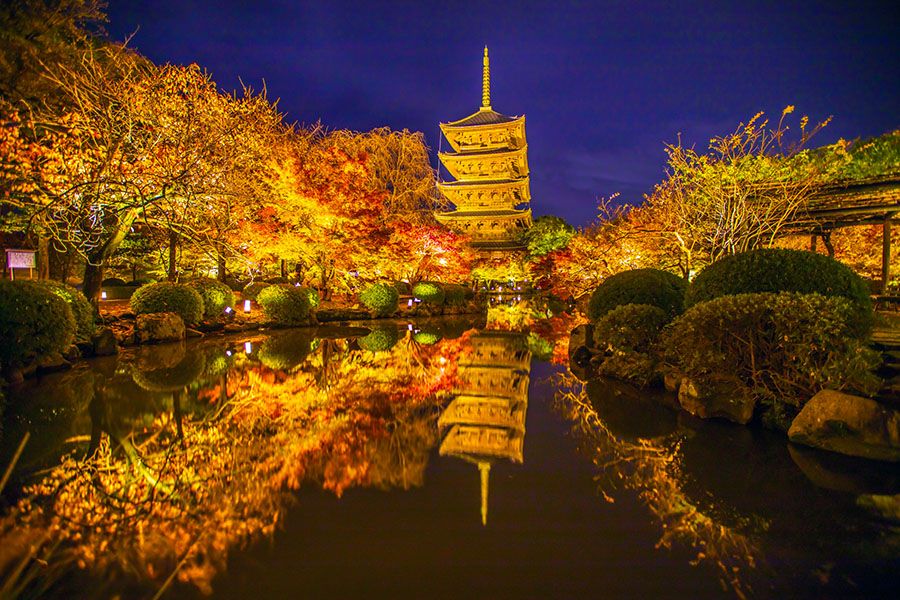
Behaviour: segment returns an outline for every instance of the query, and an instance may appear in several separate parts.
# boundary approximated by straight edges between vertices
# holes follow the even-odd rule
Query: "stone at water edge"
[[[112,330],[108,327],[101,327],[95,331],[91,338],[91,344],[92,354],[98,356],[104,356],[117,354],[118,350],[118,345],[117,340]]]
[[[55,352],[42,356],[36,360],[37,374],[45,374],[65,370],[71,367],[71,363],[64,358],[60,352]]]
[[[135,332],[140,343],[150,343],[182,340],[185,336],[185,326],[181,316],[175,313],[166,313],[139,314],[136,320]]]
[[[830,390],[822,390],[809,400],[791,424],[788,435],[792,442],[857,457],[900,463],[900,412],[883,405],[872,399]]]
[[[678,393],[678,401],[682,408],[691,414],[704,419],[715,418],[722,418],[742,425],[748,423],[753,415],[756,401],[751,392],[739,379],[731,377],[714,376],[705,381],[696,381],[687,377],[683,378]]]
[[[578,348],[585,348],[589,350],[593,348],[593,325],[588,323],[576,326],[571,332],[569,341],[568,352],[570,363]]]

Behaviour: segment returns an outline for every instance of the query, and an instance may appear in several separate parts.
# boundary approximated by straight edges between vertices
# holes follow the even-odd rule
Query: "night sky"
[[[423,131],[436,165],[439,124],[472,114],[480,105],[482,47],[490,47],[493,109],[509,115],[526,114],[534,214],[557,214],[580,226],[594,218],[597,198],[618,192],[624,202],[637,202],[664,176],[664,143],[682,139],[703,149],[711,136],[727,133],[760,109],[777,118],[785,105],[796,104],[797,115],[808,114],[814,122],[833,114],[834,122],[815,138],[816,146],[844,138],[878,135],[900,126],[900,20],[895,2],[658,2],[483,2],[276,1],[110,0],[108,32],[117,41],[136,31],[131,45],[158,63],[197,63],[209,70],[223,89],[235,89],[241,80],[259,89],[262,80],[289,120],[359,130],[383,126]]]

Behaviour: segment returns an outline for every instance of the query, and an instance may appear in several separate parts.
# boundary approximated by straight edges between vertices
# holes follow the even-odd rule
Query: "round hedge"
[[[645,304],[627,304],[615,308],[603,316],[594,326],[594,339],[598,348],[615,352],[648,352],[656,342],[663,328],[670,319],[668,314],[659,307]]]
[[[210,278],[200,278],[189,281],[185,284],[197,291],[200,295],[203,301],[203,316],[206,318],[213,318],[221,315],[226,307],[233,307],[235,299],[231,288],[226,284]]]
[[[394,327],[384,327],[372,329],[370,333],[364,337],[358,339],[357,342],[361,349],[373,352],[378,352],[390,350],[396,344],[399,339],[398,330]]]
[[[298,287],[307,297],[308,302],[311,308],[315,308],[319,306],[320,302],[320,298],[317,290],[307,287]]]
[[[861,333],[870,329],[872,321],[872,306],[868,287],[864,280],[843,264],[825,255],[800,250],[780,249],[761,249],[725,257],[702,270],[694,279],[687,291],[685,298],[685,308],[724,296],[748,293],[763,293],[794,292],[803,294],[816,293],[825,296],[841,296],[851,301],[856,308],[855,329]]]
[[[436,329],[424,329],[413,334],[412,338],[416,343],[424,345],[432,345],[438,343],[443,337],[441,333]]]
[[[88,300],[80,291],[66,284],[50,280],[42,280],[35,282],[46,287],[55,294],[64,300],[69,306],[75,319],[76,327],[76,338],[80,340],[85,340],[90,339],[91,335],[95,332],[94,309]]]
[[[73,341],[76,329],[75,319],[69,304],[46,286],[27,281],[4,281],[0,282],[0,337],[3,341],[0,345],[0,361],[4,366],[21,365],[31,358],[65,350]]]
[[[362,304],[379,316],[387,316],[391,315],[397,311],[399,299],[399,294],[396,288],[392,285],[381,283],[377,283],[370,286],[359,294],[359,299]]]
[[[310,307],[307,294],[299,288],[293,286],[271,285],[260,291],[257,297],[257,301],[268,319],[282,325],[301,325],[307,322]]]
[[[101,281],[101,286],[126,286],[126,281],[120,278],[112,277],[114,278],[106,278]]]
[[[194,324],[200,321],[203,315],[204,306],[202,297],[195,289],[184,284],[169,282],[160,282],[145,285],[136,290],[130,300],[130,305],[134,313],[141,314],[172,312],[179,314],[186,324]]]
[[[256,300],[260,292],[272,284],[260,281],[255,281],[247,284],[242,291],[242,297],[245,299]]]
[[[415,284],[412,288],[412,295],[422,301],[430,304],[439,305],[443,304],[445,299],[445,292],[442,283],[423,281]]]
[[[409,283],[404,281],[396,281],[392,283],[393,287],[397,290],[398,294],[403,295],[411,295],[411,287]]]
[[[621,272],[608,278],[595,290],[590,299],[588,307],[588,315],[591,320],[596,322],[612,309],[627,304],[644,304],[659,307],[671,318],[683,312],[686,283],[682,278],[665,271],[647,268]]]

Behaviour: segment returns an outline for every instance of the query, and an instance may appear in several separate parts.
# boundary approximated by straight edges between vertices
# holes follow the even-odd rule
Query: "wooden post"
[[[883,226],[882,247],[882,294],[887,294],[889,281],[891,276],[890,270],[891,250],[891,214],[886,214],[884,220]]]
[[[809,248],[810,252],[817,252],[817,243],[818,239],[816,234],[812,234],[810,238],[810,244]]]

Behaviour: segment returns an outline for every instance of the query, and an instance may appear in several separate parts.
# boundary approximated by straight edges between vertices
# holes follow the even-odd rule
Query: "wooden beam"
[[[891,214],[886,214],[883,223],[882,248],[882,294],[887,294],[889,284],[891,275],[890,271],[891,251]]]

